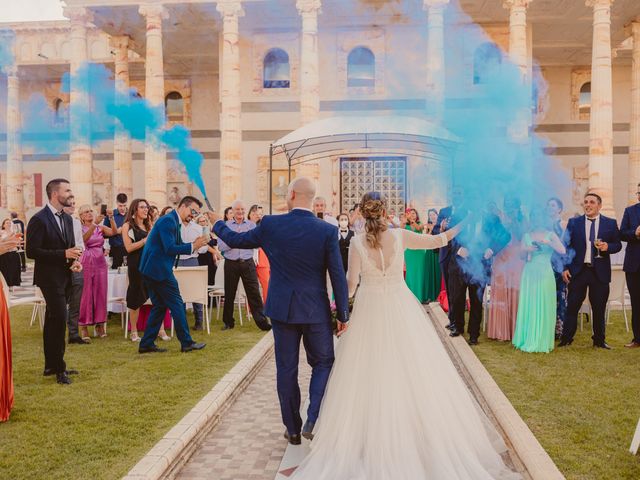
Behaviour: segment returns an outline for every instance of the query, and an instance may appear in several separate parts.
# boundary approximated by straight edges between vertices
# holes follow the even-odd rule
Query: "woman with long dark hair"
[[[435,300],[439,292],[435,292],[435,289],[429,289],[429,285],[426,266],[427,265],[426,250],[422,249],[418,250],[405,250],[406,280],[407,285],[421,303]],[[420,220],[419,214],[415,208],[409,208],[406,212],[406,217],[407,221],[405,229],[415,233],[422,234],[424,230],[424,227]]]
[[[141,341],[137,331],[140,309],[149,298],[144,285],[143,280],[138,268],[140,259],[148,234],[152,227],[151,219],[149,215],[150,206],[145,199],[134,199],[131,203],[124,223],[121,232],[125,248],[127,252],[127,272],[129,284],[127,290],[126,299],[130,318],[131,340],[135,342]],[[159,335],[163,340],[169,339],[164,328],[161,328]]]

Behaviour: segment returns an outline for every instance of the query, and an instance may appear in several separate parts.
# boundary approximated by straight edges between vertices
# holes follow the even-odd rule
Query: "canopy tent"
[[[387,155],[410,151],[413,156],[431,158],[438,160],[452,156],[459,139],[443,127],[424,118],[395,115],[381,115],[379,116],[337,116],[319,120],[305,125],[274,142],[270,145],[269,166],[270,173],[269,186],[270,210],[271,209],[273,161],[276,156],[284,155],[287,162],[290,182],[292,167],[308,162],[330,157],[340,152],[346,155],[351,151],[357,152],[368,151],[375,155]]]

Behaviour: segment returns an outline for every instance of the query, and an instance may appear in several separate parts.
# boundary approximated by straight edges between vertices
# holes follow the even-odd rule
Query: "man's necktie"
[[[595,250],[595,219],[591,219],[587,218],[587,220],[591,222],[589,233],[589,237],[591,256],[591,261],[593,261]]]
[[[64,239],[65,243],[66,244],[67,244],[67,240],[65,228],[64,224],[63,213],[64,212],[60,211],[55,214],[58,218],[63,239]]]

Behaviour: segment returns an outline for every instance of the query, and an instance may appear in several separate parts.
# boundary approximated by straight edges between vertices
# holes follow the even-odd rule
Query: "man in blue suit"
[[[182,242],[179,227],[182,221],[187,223],[200,214],[201,202],[194,197],[184,196],[176,209],[160,218],[155,224],[148,235],[139,263],[139,270],[143,276],[144,284],[152,304],[152,307],[145,331],[139,347],[139,353],[163,352],[167,349],[156,347],[155,342],[167,308],[170,310],[176,329],[176,333],[181,344],[181,352],[187,352],[204,348],[206,344],[194,342],[191,336],[186,318],[185,308],[173,270],[178,255],[189,255],[203,246],[208,244],[208,236],[199,237],[191,244]]]
[[[568,346],[572,343],[577,327],[577,314],[588,292],[593,314],[593,346],[605,349],[612,349],[605,341],[605,312],[608,299],[611,279],[611,264],[610,255],[619,252],[621,248],[620,234],[616,220],[600,214],[602,203],[601,197],[594,193],[586,193],[583,203],[585,215],[569,220],[563,239],[568,251],[567,258],[572,259],[564,266],[563,279],[568,285],[568,303],[560,347]]]
[[[640,348],[640,202],[634,205],[630,206],[625,209],[620,229],[621,239],[627,242],[623,268],[625,272],[627,286],[629,291],[631,301],[632,313],[632,322],[633,340],[624,346],[628,348]],[[638,184],[638,189],[637,196],[640,201],[640,184]]]
[[[288,214],[264,217],[257,228],[244,233],[237,233],[228,228],[217,214],[210,214],[216,235],[232,248],[262,248],[268,257],[271,267],[271,274],[265,314],[271,318],[274,336],[277,373],[277,387],[283,421],[286,428],[285,436],[291,444],[301,444],[301,434],[309,439],[313,438],[313,429],[318,417],[321,402],[334,360],[333,337],[326,281],[327,270],[330,277],[337,308],[339,333],[345,330],[348,319],[348,290],[335,227],[317,218],[310,209],[315,193],[315,185],[309,178],[299,177],[289,185],[287,197]],[[301,397],[298,379],[299,347],[302,338],[312,372],[309,390],[310,403],[307,414],[307,420],[303,427],[300,412]]]

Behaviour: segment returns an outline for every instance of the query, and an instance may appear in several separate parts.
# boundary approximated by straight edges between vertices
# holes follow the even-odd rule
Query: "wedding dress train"
[[[334,364],[311,445],[311,451],[291,477],[296,480],[450,480],[517,479],[522,477],[507,468],[500,455],[506,448],[502,440],[472,397],[449,357],[423,307],[407,287],[403,277],[403,249],[434,249],[446,244],[446,237],[423,235],[399,229],[382,232],[382,248],[375,250],[366,245],[364,235],[357,235],[352,242],[348,271],[350,294],[359,286],[348,330],[339,340]]]

